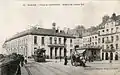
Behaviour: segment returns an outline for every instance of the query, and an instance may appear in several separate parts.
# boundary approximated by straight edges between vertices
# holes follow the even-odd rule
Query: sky
[[[82,25],[86,27],[84,28],[88,28],[92,26],[96,26],[100,24],[104,15],[107,15],[111,16],[113,12],[114,13],[117,13],[115,14],[120,15],[120,1],[118,0],[105,0],[101,1],[97,0],[83,0],[85,1],[79,0],[0,0],[0,52],[4,52],[2,50],[2,45],[6,39],[7,39],[17,33],[27,29],[31,27],[32,26],[38,25],[43,28],[52,28],[52,23],[55,22],[58,28],[63,29],[64,27],[69,28],[73,28],[78,25]],[[60,4],[59,6],[41,6],[38,4]],[[72,6],[64,6],[61,4],[73,4]],[[35,4],[38,6],[27,6],[27,4]],[[84,4],[82,5],[73,5],[75,4]]]

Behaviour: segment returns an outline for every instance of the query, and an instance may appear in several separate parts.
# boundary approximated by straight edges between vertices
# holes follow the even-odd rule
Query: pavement
[[[36,62],[32,59],[29,59],[28,62],[28,64],[26,65],[31,73],[31,75],[49,75],[47,74],[52,75],[81,75],[79,74],[84,75],[120,75],[120,61],[112,61],[112,63],[110,63],[108,59],[108,61],[100,61],[88,62],[85,64],[91,67],[85,67],[85,68],[80,66],[76,67],[71,65],[70,59],[69,61],[68,59],[68,64],[66,65],[64,65],[64,60],[63,58],[60,62],[60,59],[47,59],[45,63],[40,63]]]
[[[27,70],[26,69],[24,65],[22,68],[21,66],[21,75],[29,75]]]

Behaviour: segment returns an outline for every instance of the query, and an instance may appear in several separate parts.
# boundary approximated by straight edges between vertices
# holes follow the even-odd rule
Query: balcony
[[[68,45],[64,44],[48,44],[48,47],[64,47],[64,48]]]
[[[81,47],[83,48],[102,48],[99,46],[95,46],[90,45],[86,46]]]

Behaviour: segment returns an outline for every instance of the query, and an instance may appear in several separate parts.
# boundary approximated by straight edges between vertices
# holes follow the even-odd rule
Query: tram
[[[43,48],[39,49],[37,49],[34,53],[34,60],[37,62],[45,62],[45,58],[46,58],[45,54],[46,50]]]

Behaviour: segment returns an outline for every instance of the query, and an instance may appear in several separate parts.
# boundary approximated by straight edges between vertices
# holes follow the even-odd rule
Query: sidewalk
[[[104,60],[102,61],[97,61],[91,62],[87,62],[87,64],[110,64],[110,60]],[[115,61],[114,59],[112,62],[112,64],[120,64],[120,60]]]
[[[21,75],[29,75],[24,65],[22,68],[21,66]]]

